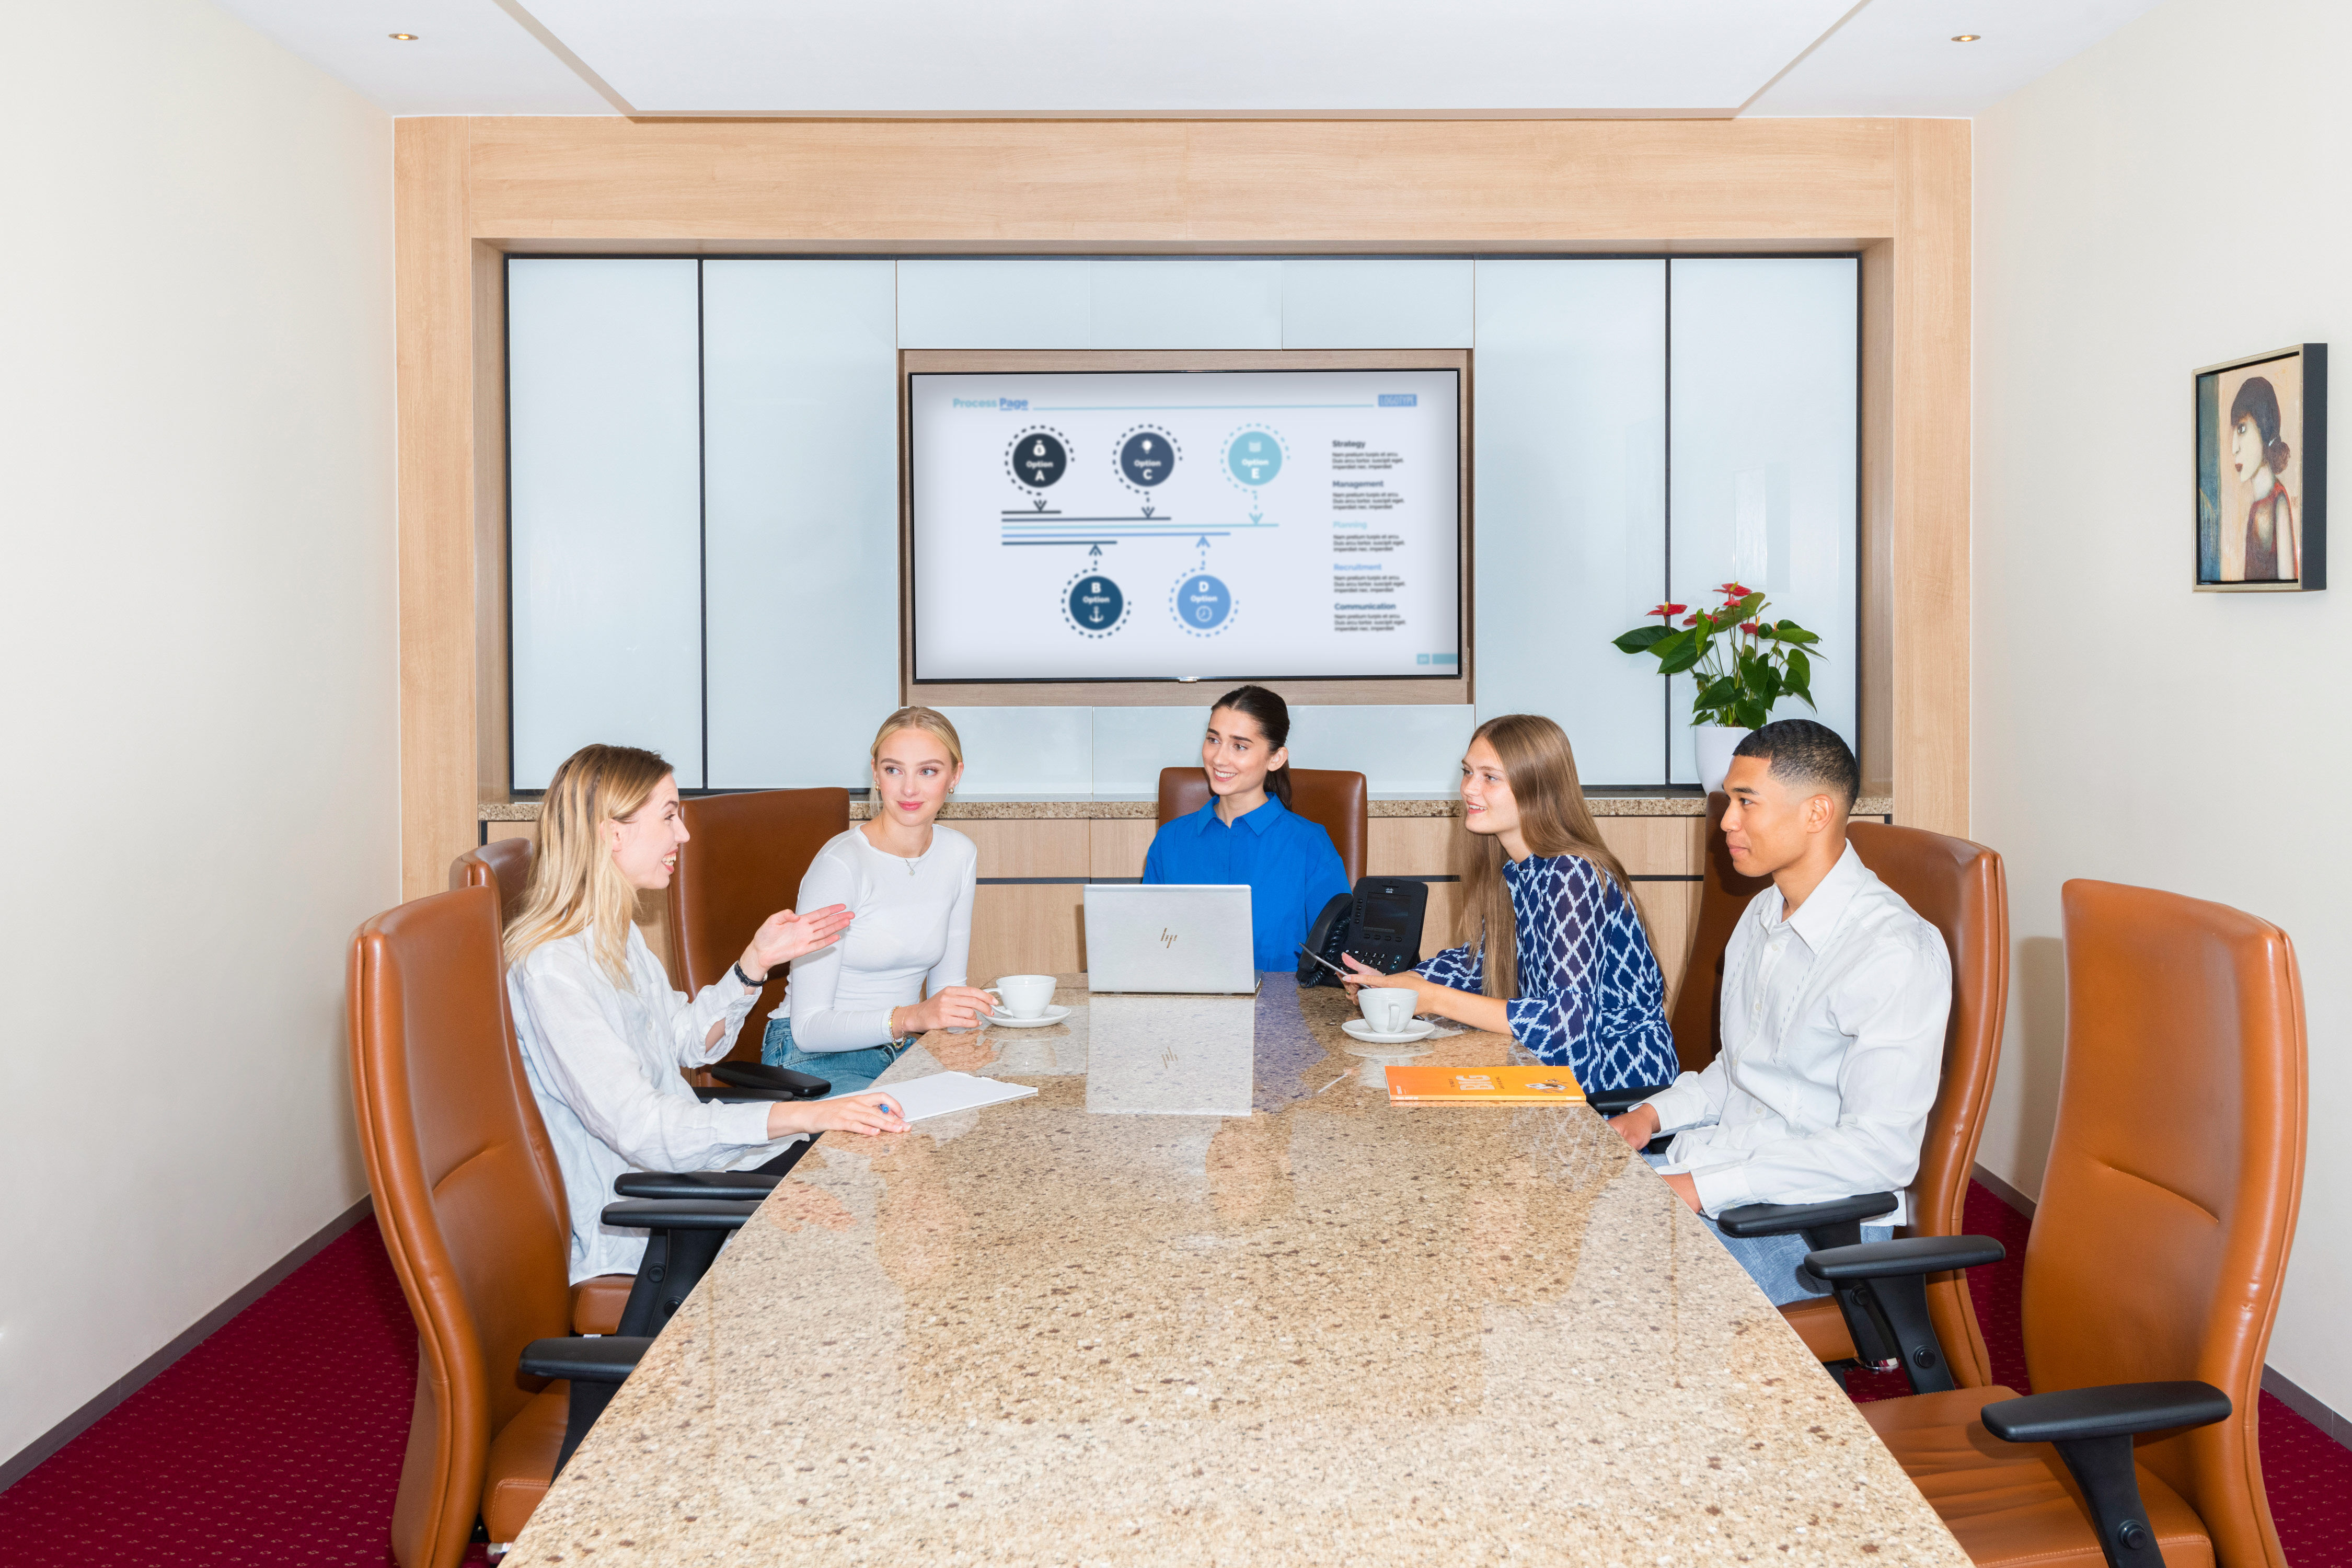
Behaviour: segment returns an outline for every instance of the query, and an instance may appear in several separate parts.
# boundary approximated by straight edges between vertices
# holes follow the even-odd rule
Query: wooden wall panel
[[[1968,836],[1969,677],[1970,217],[1970,121],[1900,121],[1896,137],[1901,161],[1892,316],[1893,667],[1894,783],[1897,822],[1961,837]]]
[[[942,824],[971,837],[978,852],[978,877],[982,878],[1085,878],[1090,875],[1090,823],[1083,819],[962,819]]]
[[[1139,878],[1150,843],[1159,825],[1150,818],[1098,819],[1089,823],[1090,854],[1088,875],[1098,878]]]
[[[973,984],[987,985],[1004,973],[1064,973],[1083,970],[1083,883],[981,886],[976,891],[969,973]]]
[[[477,666],[474,487],[476,342],[472,311],[473,251],[467,236],[470,121],[454,118],[411,118],[394,122],[394,193],[399,515],[398,550],[401,708],[402,885],[404,899],[442,890],[451,859],[478,842]]]
[[[873,248],[1341,247],[1458,248],[1583,244],[1621,247],[1675,241],[1851,241],[1891,233],[1898,166],[1893,120],[1795,120],[1504,121],[652,121],[515,118],[475,121],[472,235],[500,240],[728,240]]]

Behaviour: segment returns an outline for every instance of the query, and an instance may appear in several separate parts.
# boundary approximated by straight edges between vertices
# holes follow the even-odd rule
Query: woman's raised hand
[[[771,1110],[767,1132],[772,1139],[794,1133],[833,1131],[853,1131],[869,1135],[907,1131],[908,1123],[903,1119],[895,1096],[884,1091],[848,1095],[811,1101],[777,1102]]]
[[[1342,977],[1342,983],[1352,1000],[1359,986],[1410,988],[1418,991],[1423,984],[1421,976],[1410,971],[1399,975],[1388,975],[1364,963],[1351,953],[1342,953],[1342,961],[1348,971]]]
[[[740,962],[745,973],[772,976],[772,971],[793,959],[824,947],[839,939],[851,923],[852,916],[846,905],[835,904],[802,915],[786,909],[771,915],[757,930]]]
[[[934,1029],[969,1029],[977,1027],[993,1013],[992,999],[987,991],[967,986],[947,986],[915,1006],[899,1009],[900,1027],[909,1034],[919,1034]]]

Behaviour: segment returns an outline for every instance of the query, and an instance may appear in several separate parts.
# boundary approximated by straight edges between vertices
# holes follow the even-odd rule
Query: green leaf
[[[1784,677],[1784,684],[1788,692],[1800,698],[1810,707],[1816,707],[1810,694],[1810,660],[1801,650],[1791,648],[1787,655],[1787,667]]]
[[[1664,626],[1645,626],[1628,632],[1613,639],[1613,646],[1630,655],[1648,650],[1655,644],[1667,637],[1677,635],[1671,627]]]
[[[1695,706],[1706,710],[1718,710],[1725,707],[1738,698],[1738,682],[1734,678],[1727,676],[1709,682],[1697,693]]]
[[[1769,708],[1780,693],[1781,684],[1779,671],[1769,660],[1757,658],[1743,672],[1742,683],[1748,694]]]
[[[1769,710],[1766,705],[1751,700],[1744,700],[1733,705],[1731,710],[1733,725],[1748,729],[1760,729],[1768,721]]]
[[[1793,622],[1785,619],[1779,622],[1774,628],[1774,634],[1779,641],[1798,645],[1811,645],[1820,641],[1816,635],[1806,630]]]
[[[1703,644],[1693,642],[1675,648],[1672,652],[1660,654],[1660,674],[1674,675],[1688,670],[1698,663],[1703,650]]]

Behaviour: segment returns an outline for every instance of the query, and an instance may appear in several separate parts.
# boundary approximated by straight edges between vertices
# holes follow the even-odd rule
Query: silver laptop
[[[1256,990],[1250,892],[1248,885],[1089,884],[1084,888],[1084,916],[1089,991],[1098,993],[1250,994]]]

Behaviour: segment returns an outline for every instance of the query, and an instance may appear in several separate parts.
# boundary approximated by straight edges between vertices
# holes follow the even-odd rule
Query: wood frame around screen
[[[1462,663],[1453,678],[1338,678],[1266,680],[1290,702],[1469,705],[1475,694],[1472,579],[1471,468],[1472,350],[1394,350],[1128,351],[1059,351],[1039,352],[901,350],[898,356],[900,686],[903,702],[935,706],[1194,706],[1205,700],[1202,682],[1167,680],[928,682],[916,686],[912,668],[913,620],[910,382],[912,374],[1066,373],[1286,370],[1450,370],[1458,373],[1457,611]]]

